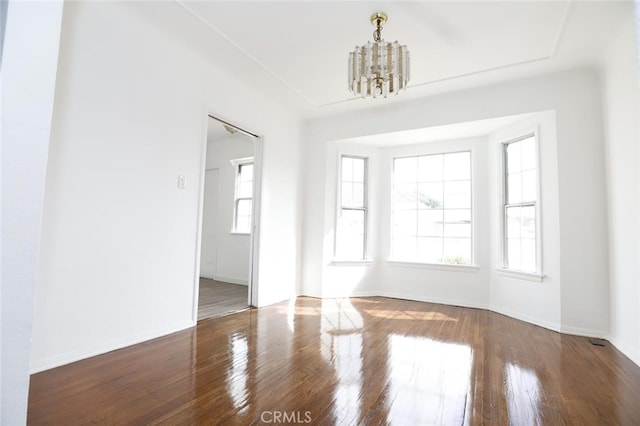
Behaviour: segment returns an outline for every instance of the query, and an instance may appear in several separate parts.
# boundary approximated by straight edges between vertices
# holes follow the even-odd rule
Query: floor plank
[[[348,424],[436,424],[543,425],[640,424],[640,368],[609,344],[594,347],[587,338],[564,335],[488,311],[376,297],[322,300],[307,298],[202,321],[195,328],[31,376],[28,424],[232,424],[277,423]]]
[[[248,286],[228,283],[201,277],[199,287],[198,314],[198,320],[215,317],[237,311],[248,307]]]

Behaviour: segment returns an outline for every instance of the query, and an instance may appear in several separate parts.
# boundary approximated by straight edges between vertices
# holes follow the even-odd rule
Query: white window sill
[[[460,272],[473,273],[479,272],[480,267],[475,265],[466,265],[444,264],[440,264],[417,262],[404,261],[391,259],[388,259],[387,262],[390,266],[428,269]]]
[[[249,232],[244,232],[230,231],[230,235],[235,235],[248,236],[252,234]]]
[[[507,277],[524,280],[536,282],[543,282],[545,275],[537,273],[526,272],[522,271],[512,270],[501,268],[497,268],[497,274]]]
[[[359,260],[352,260],[334,259],[328,264],[331,266],[362,266],[369,265],[373,264],[373,260],[369,259]]]

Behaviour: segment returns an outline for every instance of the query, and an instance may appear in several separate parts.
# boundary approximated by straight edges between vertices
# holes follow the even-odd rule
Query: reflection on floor
[[[198,322],[196,327],[143,343],[33,375],[30,384],[28,424],[132,424],[203,425],[226,424],[413,425],[640,425],[640,368],[609,344],[594,347],[587,338],[562,334],[484,310],[384,298],[318,299],[302,298]]]
[[[205,278],[200,278],[198,316],[198,320],[219,316],[228,313],[237,311],[247,307],[248,293],[248,286],[228,283]]]

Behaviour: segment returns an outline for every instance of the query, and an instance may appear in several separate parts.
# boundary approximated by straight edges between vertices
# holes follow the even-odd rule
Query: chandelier
[[[354,51],[349,53],[349,75],[348,79],[349,89],[354,95],[364,97],[377,97],[382,96],[386,98],[388,94],[397,94],[400,90],[405,90],[409,77],[409,52],[406,45],[401,45],[396,41],[392,43],[384,41],[381,36],[382,26],[387,22],[387,15],[382,12],[377,12],[370,17],[371,23],[377,28],[373,33],[374,43],[369,42],[362,46],[356,46]]]

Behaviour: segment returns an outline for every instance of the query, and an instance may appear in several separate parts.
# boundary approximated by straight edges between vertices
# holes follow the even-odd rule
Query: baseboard
[[[330,299],[344,298],[357,297],[374,297],[379,295],[379,292],[373,291],[356,291],[348,294],[324,294],[320,296],[308,296],[311,297],[316,297]]]
[[[613,337],[609,337],[609,342],[617,349],[637,365],[640,366],[640,350],[624,343]]]
[[[516,319],[535,325],[557,332],[562,332],[560,324],[555,322],[541,320],[530,316],[526,315],[498,306],[491,306],[488,310]]]
[[[587,329],[583,328],[562,326],[558,323],[546,321],[526,315],[498,306],[491,306],[468,301],[418,296],[414,294],[401,293],[390,291],[381,290],[377,291],[358,291],[345,296],[335,295],[313,295],[309,294],[308,297],[325,298],[354,297],[386,297],[423,302],[488,310],[494,312],[560,333],[588,337],[594,337],[601,338],[606,334],[599,330]],[[637,352],[627,348],[623,353],[632,355],[627,355],[636,363],[640,365],[638,361],[640,357]]]
[[[391,291],[376,291],[374,296],[388,297],[393,298],[423,302],[441,304],[445,305],[465,307],[479,309],[488,309],[486,305],[462,300],[457,300],[442,298],[437,298],[417,296],[413,294],[400,293]]]
[[[217,275],[212,278],[217,281],[219,281],[234,284],[243,285],[248,286],[248,281],[247,279],[243,279],[232,277]]]
[[[119,341],[102,342],[98,345],[92,347],[84,348],[56,355],[46,359],[32,362],[30,366],[30,374],[33,374],[68,364],[88,358],[99,355],[161,337],[196,326],[195,322],[187,322],[161,331],[157,330],[142,333],[130,339]]]
[[[587,337],[598,338],[606,338],[606,333],[600,330],[587,329],[578,327],[562,326],[560,331],[565,334]]]

